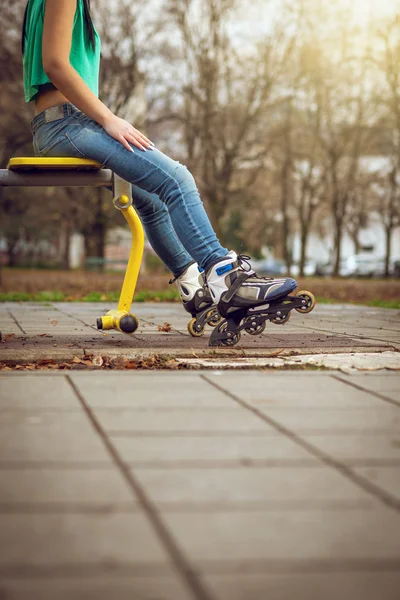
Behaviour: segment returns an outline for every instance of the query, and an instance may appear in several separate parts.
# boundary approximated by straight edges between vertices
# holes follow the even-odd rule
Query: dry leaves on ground
[[[61,362],[49,359],[43,359],[34,363],[30,362],[18,364],[14,364],[10,362],[0,363],[0,371],[26,370],[28,371],[52,369],[53,370],[82,370],[86,369],[91,370],[113,370],[158,370],[162,369],[167,370],[180,370],[188,368],[187,365],[179,363],[174,359],[168,356],[155,354],[151,356],[135,359],[131,359],[121,356],[112,357],[87,355],[82,358],[75,356],[70,360]]]
[[[172,327],[168,322],[164,322],[164,324],[158,326],[158,331],[161,332],[170,332],[172,329]]]
[[[16,334],[12,333],[8,334],[0,335],[0,341],[4,343],[12,340],[16,337]]]

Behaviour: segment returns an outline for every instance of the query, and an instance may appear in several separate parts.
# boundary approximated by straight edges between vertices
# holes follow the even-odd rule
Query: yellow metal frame
[[[131,203],[130,198],[126,195],[122,195],[114,200],[114,205],[119,203],[121,211],[128,224],[132,234],[132,244],[128,263],[125,274],[117,310],[111,310],[99,319],[97,321],[98,328],[103,330],[114,329],[127,333],[132,333],[138,328],[138,321],[136,317],[130,313],[132,301],[138,277],[143,254],[144,244],[144,233],[142,225],[138,216]]]
[[[138,328],[138,319],[130,312],[133,296],[135,291],[144,249],[144,231],[139,218],[133,206],[132,187],[130,183],[125,181],[113,173],[114,206],[121,211],[130,229],[132,236],[132,244],[117,309],[111,310],[97,320],[97,328],[104,330],[114,329],[126,333],[132,333]],[[7,168],[13,171],[26,172],[51,170],[66,171],[97,170],[102,168],[101,163],[88,159],[60,157],[39,158],[33,157],[19,157],[10,159]],[[29,186],[28,176],[25,184]]]

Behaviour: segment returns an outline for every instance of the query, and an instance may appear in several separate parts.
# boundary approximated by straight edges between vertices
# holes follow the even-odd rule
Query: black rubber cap
[[[96,320],[97,328],[97,329],[102,330],[103,326],[102,328],[102,320],[103,319],[99,318]]]
[[[132,333],[136,330],[138,326],[138,322],[136,318],[130,315],[129,315],[122,317],[120,321],[120,329],[124,332],[128,333]]]

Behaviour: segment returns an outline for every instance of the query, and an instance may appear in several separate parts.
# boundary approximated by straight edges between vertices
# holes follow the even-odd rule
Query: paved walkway
[[[348,375],[332,372],[106,372],[14,372],[0,373],[0,600],[236,600],[398,600],[400,585],[400,375],[388,372]],[[28,318],[12,310],[28,333]],[[374,337],[384,336],[372,327]]]
[[[187,324],[189,316],[178,303],[136,303],[132,310],[140,320],[140,327],[135,335],[129,336],[119,333],[103,332],[96,329],[96,318],[111,308],[110,304],[68,303],[41,304],[27,303],[2,303],[0,307],[0,329],[3,333],[3,341],[0,345],[0,360],[28,361],[42,359],[68,360],[75,356],[82,357],[86,354],[135,357],[151,354],[157,352],[182,357],[226,355],[268,356],[278,352],[282,355],[352,352],[380,352],[400,349],[400,311],[348,305],[317,305],[313,312],[304,316],[293,311],[291,321],[282,327],[269,323],[263,335],[259,336],[242,335],[240,343],[233,348],[208,348],[209,327],[204,337],[194,338],[187,333]],[[161,332],[157,329],[166,322],[172,329],[168,332]]]

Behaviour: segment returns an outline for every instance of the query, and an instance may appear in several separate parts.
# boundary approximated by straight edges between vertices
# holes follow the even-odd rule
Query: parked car
[[[372,277],[377,269],[377,259],[370,255],[361,253],[359,254],[348,256],[343,276],[349,276]]]
[[[371,256],[358,254],[360,255],[351,255],[340,260],[339,271],[339,276],[344,277],[348,277],[367,276],[371,277],[374,273],[376,268],[376,261]],[[316,265],[315,274],[321,276],[333,276],[334,270],[334,260],[326,263],[320,263]]]
[[[328,277],[333,276],[334,268],[334,262],[326,262],[324,263],[317,263],[315,270],[315,275],[320,276]],[[341,259],[339,267],[339,275],[344,276],[345,272],[347,275],[347,271],[346,265],[347,259]]]
[[[391,277],[400,277],[400,259],[391,258],[389,261],[388,275]],[[385,277],[385,266],[386,262],[385,258],[381,258],[376,261],[376,268],[374,274],[375,277]]]

